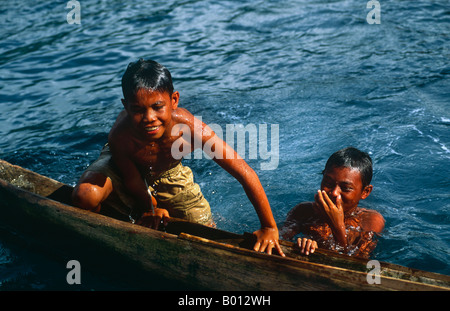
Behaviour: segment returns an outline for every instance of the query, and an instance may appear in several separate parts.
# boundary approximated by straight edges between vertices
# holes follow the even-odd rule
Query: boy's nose
[[[339,196],[341,191],[339,186],[335,186],[331,191],[330,194],[333,199],[335,199]]]
[[[156,115],[152,109],[148,109],[146,112],[144,117],[144,121],[146,121],[150,123],[151,122],[155,120],[156,120]]]

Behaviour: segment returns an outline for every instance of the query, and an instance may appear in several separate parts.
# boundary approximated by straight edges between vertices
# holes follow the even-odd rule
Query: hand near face
[[[345,228],[344,219],[344,212],[343,208],[341,194],[336,199],[336,204],[330,199],[326,192],[322,190],[318,190],[318,192],[315,197],[315,202],[314,207],[317,212],[326,217],[329,222],[330,226],[334,227],[336,229],[340,229]]]

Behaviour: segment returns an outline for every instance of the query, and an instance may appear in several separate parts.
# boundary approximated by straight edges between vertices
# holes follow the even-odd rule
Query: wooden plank
[[[320,249],[310,256],[301,256],[291,242],[281,241],[283,251],[291,258],[284,258],[251,251],[253,234],[240,235],[179,220],[171,220],[164,233],[82,210],[44,197],[67,197],[71,187],[0,160],[0,189],[2,221],[19,226],[21,221],[27,219],[32,223],[40,224],[39,230],[43,231],[57,228],[62,232],[69,232],[108,249],[127,258],[145,271],[162,273],[165,277],[208,289],[225,290],[334,290],[338,289],[363,290],[450,290],[450,277],[391,264],[381,263],[381,284],[369,285],[366,279],[367,275],[366,260],[351,257]],[[16,186],[24,186],[24,190]]]

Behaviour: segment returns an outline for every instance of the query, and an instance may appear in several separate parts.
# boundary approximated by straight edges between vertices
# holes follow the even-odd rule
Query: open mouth
[[[144,128],[147,133],[149,134],[153,134],[157,133],[160,127],[161,126],[149,126]]]

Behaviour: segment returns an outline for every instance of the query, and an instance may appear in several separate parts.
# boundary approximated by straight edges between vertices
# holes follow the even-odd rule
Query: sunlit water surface
[[[206,122],[217,124],[225,130],[227,124],[279,125],[279,161],[275,170],[261,170],[261,163],[268,163],[258,154],[257,160],[243,154],[259,176],[268,196],[277,224],[282,225],[288,211],[298,202],[311,200],[320,183],[322,170],[327,159],[334,151],[350,145],[370,153],[374,162],[373,192],[360,206],[378,210],[386,219],[386,228],[373,255],[376,259],[450,275],[449,168],[450,151],[449,58],[450,12],[447,1],[381,1],[381,25],[368,25],[366,3],[353,0],[319,1],[145,1],[137,2],[81,0],[81,25],[66,23],[66,1],[44,2],[7,1],[0,5],[0,138],[0,158],[72,185],[91,162],[95,160],[121,107],[120,79],[128,63],[141,57],[154,59],[168,67],[174,78],[175,87],[181,94],[181,105]],[[187,160],[212,207],[214,217],[219,228],[238,233],[255,231],[259,226],[258,219],[240,184],[213,162],[204,158]],[[34,251],[26,251],[0,235],[0,289],[58,289],[65,280],[67,270],[63,264]],[[117,289],[130,288],[118,281],[106,280],[94,274],[83,281],[84,289]]]

